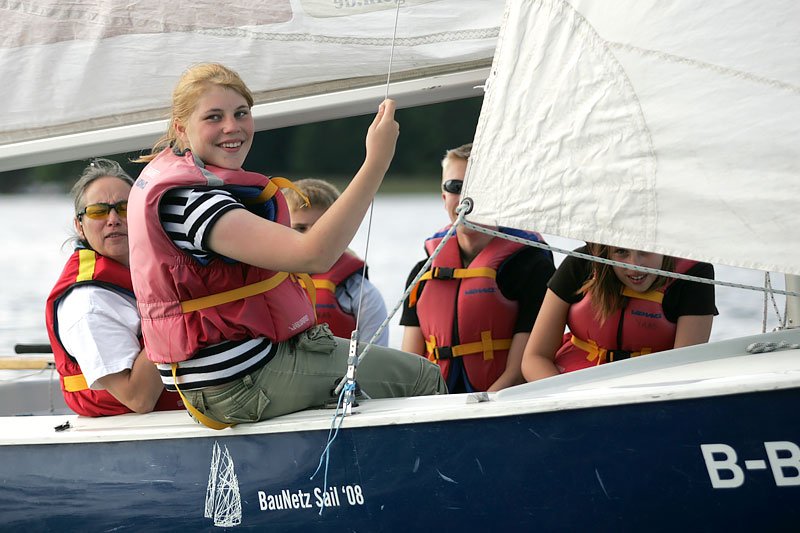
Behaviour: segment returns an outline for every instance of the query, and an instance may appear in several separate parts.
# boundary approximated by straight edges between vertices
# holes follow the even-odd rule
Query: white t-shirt
[[[134,298],[96,285],[87,285],[74,288],[58,303],[57,314],[58,335],[67,351],[76,359],[90,388],[100,390],[105,388],[95,382],[100,378],[132,368],[134,362],[141,350],[139,339],[141,323]]]
[[[359,341],[367,343],[387,316],[387,312],[384,301],[379,291],[369,280],[362,277],[360,272],[348,277],[337,289],[336,294],[337,301],[344,311],[357,316],[358,301],[360,297],[361,281],[364,280],[364,290],[359,327]],[[376,345],[388,346],[389,338],[389,330],[387,326],[375,342]]]

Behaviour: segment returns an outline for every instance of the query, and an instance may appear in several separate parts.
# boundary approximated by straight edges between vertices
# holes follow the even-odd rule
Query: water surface
[[[70,235],[72,224],[72,206],[67,196],[37,195],[0,195],[0,238],[4,251],[0,260],[0,355],[11,355],[15,344],[48,342],[44,322],[45,300],[71,251],[69,246],[61,246]],[[448,222],[439,197],[434,195],[409,194],[405,195],[379,195],[374,204],[368,251],[366,247],[368,228],[365,220],[350,248],[363,257],[367,252],[371,279],[382,293],[389,309],[393,308],[400,298],[407,275],[414,264],[423,257],[422,240]],[[717,289],[717,299],[720,315],[715,321],[711,339],[721,339],[758,333],[762,330],[763,295],[755,292],[722,287]],[[735,268],[717,266],[717,279],[763,286],[763,273]],[[391,321],[390,346],[399,347],[402,334],[398,313]],[[548,236],[548,242],[563,248],[575,248],[579,242]],[[767,328],[772,330],[777,324],[771,305]],[[783,287],[783,275],[773,275],[773,283],[778,289]],[[778,297],[779,310],[783,311],[783,299]],[[563,258],[557,255],[557,263]]]

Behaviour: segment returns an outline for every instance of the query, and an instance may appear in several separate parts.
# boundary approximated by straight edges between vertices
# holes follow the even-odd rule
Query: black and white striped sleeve
[[[208,261],[216,255],[207,247],[207,236],[216,221],[225,213],[233,209],[244,208],[243,204],[227,191],[222,189],[207,189],[177,188],[169,191],[164,195],[159,206],[159,214],[162,225],[167,234],[176,246],[192,255],[202,262]]]

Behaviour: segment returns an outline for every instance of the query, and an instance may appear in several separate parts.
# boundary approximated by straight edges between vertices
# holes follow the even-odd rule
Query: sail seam
[[[391,46],[393,38],[371,37],[340,37],[336,36],[306,33],[292,33],[288,34],[272,33],[265,33],[254,30],[239,28],[210,28],[196,30],[195,33],[226,37],[245,37],[257,40],[262,40],[288,42],[316,42],[328,44],[337,44],[371,46]],[[403,46],[410,47],[428,44],[445,42],[488,39],[497,37],[500,28],[489,28],[448,32],[439,32],[415,37],[399,38],[394,40],[395,46]]]
[[[792,84],[742,71],[736,69],[685,57],[679,56],[661,51],[643,48],[618,42],[606,41],[610,47],[638,54],[644,56],[655,57],[666,62],[685,65],[740,79],[747,80],[759,84],[800,94],[800,87]]]

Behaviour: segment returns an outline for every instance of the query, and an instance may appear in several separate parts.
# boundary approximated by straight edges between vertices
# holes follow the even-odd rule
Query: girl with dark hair
[[[529,381],[640,355],[707,342],[716,310],[713,285],[674,279],[619,266],[613,266],[569,256],[565,259],[549,282],[546,295],[523,355],[522,369],[524,377]],[[646,252],[592,243],[577,251],[625,263],[713,279],[713,265]],[[565,325],[569,327],[569,333],[564,334]]]

